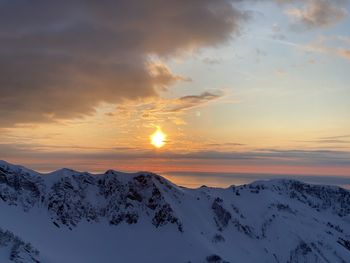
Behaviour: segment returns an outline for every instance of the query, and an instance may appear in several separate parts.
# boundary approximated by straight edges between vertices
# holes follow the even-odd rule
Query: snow
[[[40,174],[20,166],[16,166],[0,161],[0,228],[10,231],[39,250],[40,262],[47,263],[75,262],[94,263],[136,262],[149,263],[209,262],[210,256],[216,255],[223,260],[215,262],[350,262],[350,249],[345,241],[350,240],[350,192],[337,187],[308,185],[294,180],[281,180],[259,181],[248,185],[234,186],[225,189],[205,187],[194,189],[188,189],[174,185],[169,181],[155,174],[143,172],[131,174],[109,171],[104,174],[96,175],[64,169],[48,174]],[[9,263],[9,247],[0,245],[0,263]],[[132,214],[136,219],[129,220]],[[34,261],[26,259],[25,263]]]

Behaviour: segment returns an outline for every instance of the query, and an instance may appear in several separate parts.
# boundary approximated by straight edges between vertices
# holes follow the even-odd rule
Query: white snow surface
[[[130,174],[109,170],[104,174],[97,175],[64,169],[48,174],[41,174],[23,167],[0,161],[0,263],[38,262],[47,263],[190,263],[209,262],[251,263],[290,262],[350,262],[350,192],[335,186],[310,185],[294,180],[281,180],[259,181],[248,185],[234,186],[225,189],[205,187],[190,189],[177,186],[156,174],[145,172]]]

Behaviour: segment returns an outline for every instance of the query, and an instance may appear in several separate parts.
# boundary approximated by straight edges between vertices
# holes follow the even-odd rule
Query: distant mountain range
[[[293,180],[281,180],[259,181],[247,185],[233,186],[223,189],[203,186],[197,189],[189,189],[178,186],[158,175],[147,172],[128,174],[110,170],[103,174],[93,174],[64,169],[48,174],[43,174],[15,165],[0,161],[0,263],[7,263],[135,263],[248,263],[337,262],[350,263],[350,191],[333,186],[312,185]]]

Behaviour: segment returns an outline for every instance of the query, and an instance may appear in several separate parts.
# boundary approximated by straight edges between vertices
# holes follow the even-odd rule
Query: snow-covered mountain
[[[0,263],[10,262],[23,263],[35,262],[50,263],[184,263],[245,262],[350,262],[350,192],[341,188],[332,186],[311,185],[293,180],[281,180],[261,181],[250,184],[222,189],[205,187],[190,189],[177,186],[156,174],[145,172],[126,174],[110,170],[103,174],[97,175],[64,169],[48,174],[41,174],[23,167],[0,161]]]

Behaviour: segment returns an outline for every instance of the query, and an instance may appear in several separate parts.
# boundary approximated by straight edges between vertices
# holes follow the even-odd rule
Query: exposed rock
[[[5,231],[0,228],[0,250],[4,249],[9,251],[8,259],[12,262],[17,263],[38,263],[40,262],[39,251],[34,248],[33,247],[30,243],[25,242],[11,232],[9,231]]]

